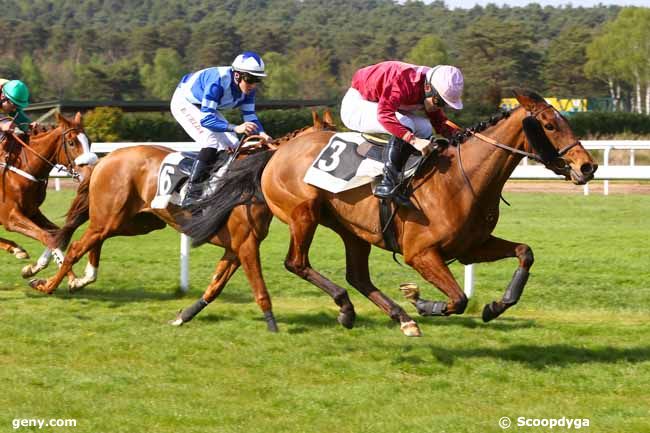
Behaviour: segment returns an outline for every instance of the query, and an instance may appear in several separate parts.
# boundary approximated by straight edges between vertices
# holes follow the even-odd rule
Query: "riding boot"
[[[384,161],[383,178],[375,189],[374,194],[381,198],[393,198],[399,185],[399,179],[404,164],[410,153],[409,144],[397,137],[391,136],[387,144],[384,148],[382,156]]]
[[[209,169],[214,163],[217,157],[217,149],[211,148],[202,148],[192,166],[192,170],[187,183],[187,191],[181,205],[183,209],[197,202],[202,198],[204,182],[208,178]]]

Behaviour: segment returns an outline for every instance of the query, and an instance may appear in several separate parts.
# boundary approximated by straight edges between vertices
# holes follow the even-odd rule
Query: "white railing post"
[[[55,179],[55,189],[56,191],[60,191],[61,189],[61,184],[60,179],[61,178],[57,177]]]
[[[189,288],[189,261],[190,241],[190,237],[184,234],[180,234],[180,288],[182,292],[187,292]]]
[[[587,182],[585,185],[584,183],[583,190],[583,195],[588,196],[589,194],[589,185]]]
[[[630,166],[634,166],[635,164],[635,149],[630,149]]]
[[[609,159],[611,148],[611,146],[609,146],[605,149],[604,154],[604,164],[603,162],[604,167],[608,167],[609,165]],[[603,193],[604,195],[608,195],[609,191],[609,180],[605,179],[607,180],[604,180],[603,189]]]
[[[469,300],[473,295],[474,289],[474,274],[473,270],[474,264],[469,264],[464,267],[464,293]]]

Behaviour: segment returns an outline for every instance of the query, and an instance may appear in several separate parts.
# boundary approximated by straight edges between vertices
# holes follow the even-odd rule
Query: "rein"
[[[61,136],[61,143],[59,147],[62,146],[64,150],[68,163],[65,168],[75,180],[79,180],[79,173],[74,170],[74,164],[69,152],[65,135],[71,131],[78,131],[78,128],[69,128],[64,130]],[[9,133],[16,142],[20,144],[24,150],[27,150],[46,163],[50,168],[54,168],[58,165],[52,162],[33,149],[13,132]],[[48,179],[38,179],[31,175],[26,176],[22,173],[30,174],[16,168],[16,170],[12,170],[22,176],[34,181],[46,182]],[[11,170],[13,166],[6,166]],[[58,147],[55,152],[58,150]]]
[[[524,156],[548,166],[551,162],[541,157],[537,154],[533,152],[529,152],[514,148],[499,142],[478,132],[467,130],[471,134],[480,140],[506,151]],[[561,157],[574,147],[581,143],[577,139],[576,141],[557,151],[558,157]],[[546,105],[546,106],[535,112],[529,114],[529,116],[537,120],[537,116],[548,109],[555,109],[550,105]],[[450,126],[459,130],[464,130],[449,119],[445,123]]]

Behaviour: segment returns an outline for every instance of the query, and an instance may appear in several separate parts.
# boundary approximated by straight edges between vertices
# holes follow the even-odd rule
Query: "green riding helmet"
[[[23,109],[29,106],[29,90],[27,86],[22,81],[18,80],[9,80],[2,88],[2,92],[5,96],[8,99],[15,104],[18,108]]]

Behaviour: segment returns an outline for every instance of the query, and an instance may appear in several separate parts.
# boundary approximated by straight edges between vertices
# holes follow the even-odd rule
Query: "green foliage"
[[[449,59],[445,45],[442,39],[435,35],[426,35],[418,41],[418,42],[408,53],[405,59],[407,62],[419,65],[433,66],[443,64],[448,64]]]
[[[93,141],[104,142],[112,142],[119,141],[123,138],[121,134],[123,114],[119,108],[109,107],[99,107],[86,113],[83,120],[85,129]]]
[[[22,59],[20,67],[20,78],[26,83],[30,90],[30,94],[39,95],[44,87],[44,79],[38,66],[34,62],[32,57],[26,54]]]
[[[576,113],[569,117],[569,121],[573,130],[578,136],[583,137],[587,135],[597,136],[598,135],[611,135],[624,133],[645,135],[650,134],[650,116],[648,115],[634,113],[616,112],[612,113],[608,112],[588,112],[584,113]]]
[[[155,51],[155,55],[153,60],[153,64],[145,64],[140,69],[140,76],[143,85],[153,97],[163,100],[169,100],[171,97],[181,77],[186,71],[180,56],[174,49],[168,48],[160,48]]]

